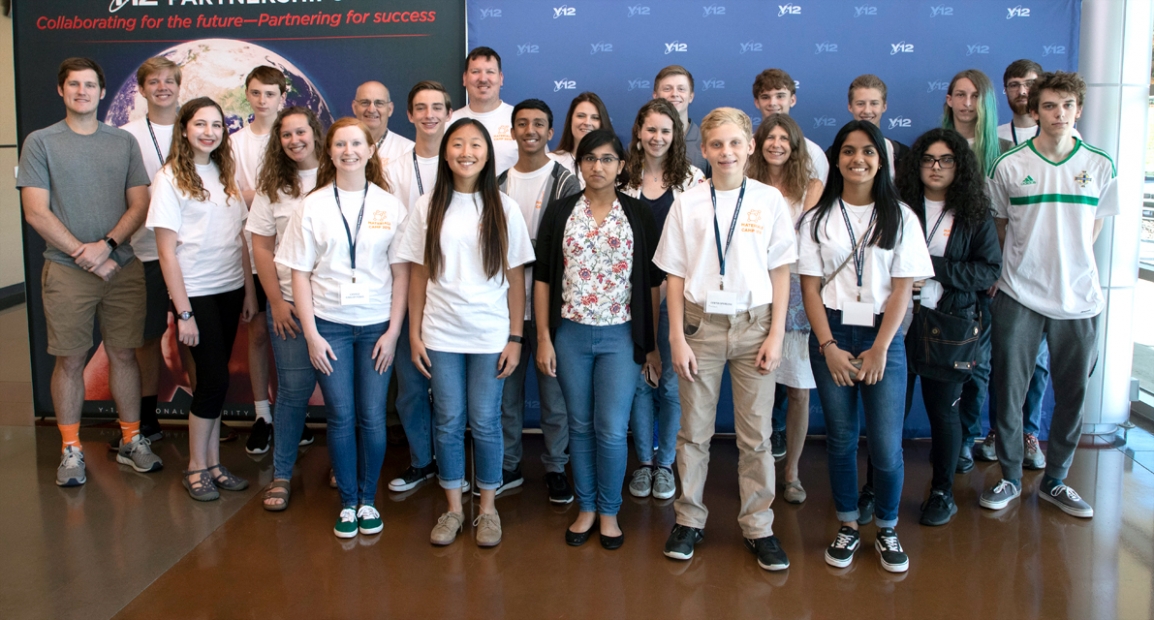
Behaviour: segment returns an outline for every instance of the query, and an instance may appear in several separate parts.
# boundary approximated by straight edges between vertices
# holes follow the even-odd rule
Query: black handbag
[[[971,377],[980,353],[979,338],[982,327],[980,313],[977,320],[952,315],[915,304],[913,320],[905,337],[908,372],[930,379],[948,382],[965,382]]]

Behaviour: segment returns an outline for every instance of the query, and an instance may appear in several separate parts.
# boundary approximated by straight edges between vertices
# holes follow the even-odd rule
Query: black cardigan
[[[943,295],[937,306],[939,311],[955,316],[974,318],[988,306],[986,291],[1000,278],[1002,255],[995,225],[992,215],[988,215],[978,222],[963,221],[955,217],[954,224],[947,242],[944,257],[930,256],[935,274],[933,278],[943,285]],[[911,206],[925,228],[925,208],[924,199]]]
[[[617,196],[633,234],[633,266],[630,277],[632,291],[631,300],[632,332],[635,362],[644,363],[646,354],[656,349],[651,289],[659,286],[665,275],[653,262],[660,231],[658,231],[649,206],[618,191]],[[536,256],[533,272],[534,280],[550,284],[549,309],[549,330],[553,338],[561,322],[563,267],[563,242],[565,226],[575,206],[584,197],[582,192],[549,203],[541,217],[535,250]],[[648,265],[646,269],[637,269],[639,264]]]

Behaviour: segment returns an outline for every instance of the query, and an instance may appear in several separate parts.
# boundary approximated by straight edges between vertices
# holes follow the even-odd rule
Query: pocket
[[[684,312],[683,327],[684,334],[688,337],[695,335],[700,331],[704,316],[689,312],[688,309]]]

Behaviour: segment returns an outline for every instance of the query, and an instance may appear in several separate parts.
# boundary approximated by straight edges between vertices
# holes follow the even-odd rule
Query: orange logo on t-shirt
[[[493,140],[497,140],[510,141],[514,139],[511,135],[511,127],[508,125],[499,125],[497,133],[493,136]]]
[[[757,234],[761,234],[765,227],[760,223],[762,215],[762,209],[752,209],[746,213],[747,215],[746,221],[741,223],[741,228],[742,232],[747,232]]]
[[[368,224],[370,230],[392,230],[392,224],[388,220],[388,215],[386,210],[374,210]]]

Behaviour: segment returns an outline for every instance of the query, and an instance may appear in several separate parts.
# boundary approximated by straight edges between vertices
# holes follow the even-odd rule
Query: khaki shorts
[[[146,291],[142,263],[134,258],[108,282],[84,270],[59,264],[50,260],[46,261],[42,273],[42,294],[48,341],[47,353],[56,356],[72,356],[84,354],[93,346],[93,319],[98,318],[103,342],[110,347],[133,349],[142,346],[146,300]]]

